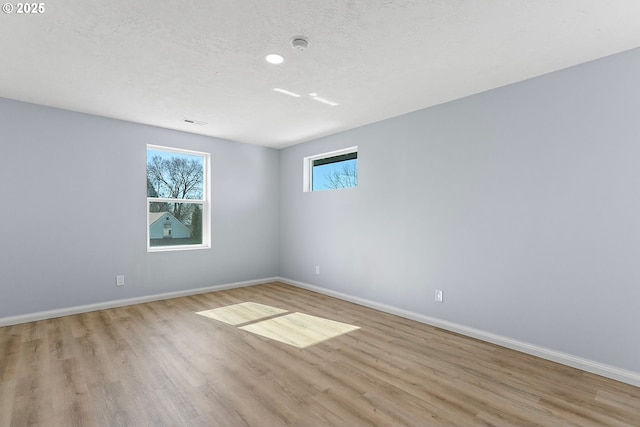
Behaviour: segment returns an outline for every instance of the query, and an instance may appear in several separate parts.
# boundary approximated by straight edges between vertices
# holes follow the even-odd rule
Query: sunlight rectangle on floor
[[[318,317],[296,312],[294,313],[240,327],[240,329],[293,346],[300,348],[305,348],[319,343],[326,340],[360,329],[360,327]]]
[[[288,312],[286,310],[252,302],[245,302],[232,305],[204,311],[196,312],[197,314],[211,318],[232,325],[237,325]]]

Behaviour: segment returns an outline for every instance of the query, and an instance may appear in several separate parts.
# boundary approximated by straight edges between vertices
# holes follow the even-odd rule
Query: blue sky
[[[357,172],[357,159],[349,160],[313,167],[313,175],[312,180],[313,186],[312,191],[324,190],[331,189],[326,185],[324,177],[331,174],[336,170],[340,170],[346,165],[353,167],[355,166]]]
[[[147,149],[147,163],[149,163],[154,156],[159,156],[164,159],[168,159],[174,157],[179,157],[184,158],[188,160],[195,160],[202,164],[203,158],[202,156],[186,154],[184,153],[180,153]]]

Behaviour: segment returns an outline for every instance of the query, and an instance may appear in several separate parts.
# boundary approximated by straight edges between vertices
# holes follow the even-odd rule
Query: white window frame
[[[328,158],[337,156],[342,155],[354,153],[358,153],[358,146],[351,147],[306,157],[303,160],[303,192],[313,192],[313,162],[316,160]],[[356,187],[350,187],[348,188],[358,188]]]
[[[203,199],[184,199],[160,198],[146,197],[146,220],[147,252],[161,252],[191,250],[206,249],[211,249],[211,208],[210,204],[211,196],[211,167],[210,154],[205,152],[155,145],[151,144],[147,144],[145,155],[150,150],[155,150],[181,154],[199,156],[204,158],[203,173]],[[182,203],[202,204],[202,243],[190,245],[188,244],[182,245],[150,246],[150,239],[149,207],[151,202]]]

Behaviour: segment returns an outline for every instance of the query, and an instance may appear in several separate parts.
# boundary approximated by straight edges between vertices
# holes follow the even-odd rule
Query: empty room
[[[0,331],[0,426],[588,426],[640,426],[640,3],[636,0],[529,1],[411,0],[59,1],[30,3],[4,2],[0,16]]]

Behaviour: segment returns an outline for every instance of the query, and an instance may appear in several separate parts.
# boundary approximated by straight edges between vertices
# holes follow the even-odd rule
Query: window
[[[358,183],[358,157],[357,146],[304,158],[303,192],[315,191],[357,187]]]
[[[158,251],[206,248],[210,247],[209,164],[209,155],[205,153],[148,145],[147,150],[147,245],[148,251]]]

